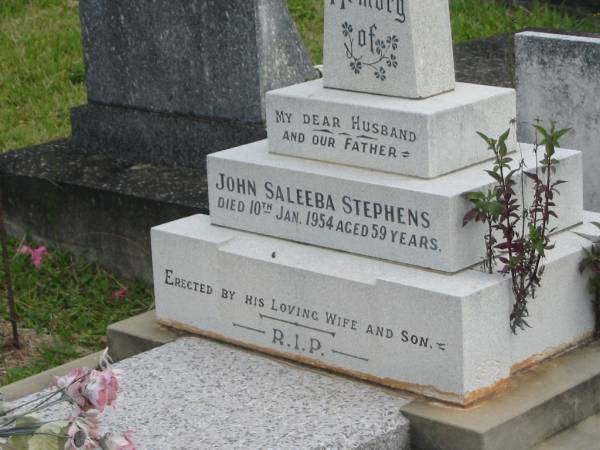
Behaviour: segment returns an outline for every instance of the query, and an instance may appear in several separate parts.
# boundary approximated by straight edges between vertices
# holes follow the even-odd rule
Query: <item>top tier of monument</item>
[[[325,69],[324,78],[325,87],[416,99],[428,97],[453,90],[455,85],[455,78],[449,9],[447,0],[326,0],[325,11],[324,64]]]

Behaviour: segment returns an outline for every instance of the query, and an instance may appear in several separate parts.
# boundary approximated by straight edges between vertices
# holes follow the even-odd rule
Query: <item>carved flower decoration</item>
[[[391,68],[397,68],[398,66],[398,62],[397,58],[395,54],[391,54],[387,60],[387,66]]]
[[[345,37],[349,36],[353,31],[353,29],[352,25],[347,22],[345,22],[342,26],[342,32]]]
[[[391,47],[393,50],[397,50],[399,42],[399,40],[397,36],[395,35],[391,35],[393,36],[388,36],[386,40],[387,45]]]
[[[380,39],[377,39],[375,42],[375,50],[378,55],[381,55],[384,51],[386,49],[386,45],[384,41]]]
[[[384,81],[386,78],[386,72],[385,68],[381,67],[379,69],[375,71],[375,77],[381,81]]]
[[[360,74],[360,73],[362,69],[362,62],[360,61],[353,61],[349,63],[352,70],[353,70],[355,74]]]

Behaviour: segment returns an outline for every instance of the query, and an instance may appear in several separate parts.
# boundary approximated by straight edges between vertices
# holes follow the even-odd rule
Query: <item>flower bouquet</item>
[[[119,388],[116,372],[110,366],[106,351],[98,369],[78,368],[61,377],[56,377],[53,382],[53,392],[42,397],[12,408],[5,408],[3,403],[0,412],[0,449],[21,450],[89,450],[97,449],[110,450],[136,450],[130,432],[100,434],[100,415],[107,406],[114,406]],[[43,420],[38,413],[62,402],[71,405],[71,416],[64,420]]]

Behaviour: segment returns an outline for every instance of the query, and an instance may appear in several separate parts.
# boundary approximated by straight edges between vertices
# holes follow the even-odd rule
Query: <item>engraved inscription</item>
[[[205,301],[214,302],[223,307],[228,307],[231,315],[242,312],[243,320],[232,320],[229,324],[236,334],[279,351],[303,355],[309,357],[336,361],[342,359],[366,364],[381,364],[377,354],[359,348],[377,348],[381,345],[391,345],[400,352],[406,347],[417,351],[443,353],[449,350],[449,344],[440,336],[411,330],[409,317],[395,317],[386,323],[367,317],[368,313],[348,313],[334,308],[340,308],[324,302],[318,307],[303,304],[305,300],[287,301],[270,292],[273,288],[266,286],[260,294],[253,292],[243,292],[230,286],[217,286],[205,280],[191,280],[172,269],[168,268],[164,270],[163,283],[171,289],[181,288],[194,292],[202,293]],[[363,346],[357,346],[354,341],[368,344]]]
[[[337,6],[342,10],[353,7],[369,9],[393,15],[396,21],[403,24],[406,20],[405,7],[405,0],[330,0],[330,5]]]
[[[438,253],[442,252],[439,238],[432,233],[432,213],[425,208],[419,209],[349,194],[341,195],[276,183],[270,180],[258,181],[250,177],[240,178],[220,172],[215,187],[220,193],[216,204],[218,209],[225,209],[235,214],[261,217],[265,221],[292,224],[297,227],[316,229],[335,235],[350,235],[368,241],[378,241],[400,246],[414,248],[420,251]]]
[[[388,78],[387,70],[393,70],[398,68],[399,59],[395,51],[398,49],[399,39],[397,35],[389,35],[384,38],[379,36],[376,32],[377,28],[375,24],[369,26],[368,30],[364,29],[358,29],[355,37],[355,30],[353,25],[345,21],[342,25],[342,34],[346,40],[344,44],[345,53],[346,57],[349,61],[349,68],[356,75],[360,75],[364,69],[369,68],[373,70],[373,76],[379,81],[383,82]],[[362,52],[361,49],[366,49],[366,53]]]
[[[365,155],[370,157],[400,160],[411,157],[411,147],[418,139],[417,133],[411,129],[356,114],[344,117],[333,114],[326,114],[310,112],[293,112],[277,109],[274,111],[275,123],[284,125],[280,135],[275,137],[280,138],[282,145],[296,145],[309,144],[322,151]]]

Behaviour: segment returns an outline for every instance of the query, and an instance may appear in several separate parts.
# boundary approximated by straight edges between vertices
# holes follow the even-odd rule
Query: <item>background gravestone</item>
[[[206,154],[263,138],[266,134],[264,122],[264,95],[267,90],[303,81],[313,76],[314,70],[283,0],[80,0],[80,7],[89,104],[72,109],[72,138],[0,155],[0,170],[7,221],[11,235],[31,237],[81,254],[129,278],[143,278],[151,282],[149,231],[152,226],[199,212],[207,212],[205,173]]]
[[[313,76],[314,71],[295,26],[282,0],[192,0],[184,2],[135,0],[81,0],[80,8],[89,105],[74,109],[72,116],[74,143],[91,152],[108,152],[130,160],[200,168],[204,166],[206,153],[259,139],[265,136],[263,123],[265,116],[264,96],[268,90],[303,81]]]
[[[531,124],[538,118],[546,124],[553,120],[560,128],[569,127],[574,130],[561,140],[561,146],[583,151],[584,165],[584,205],[586,209],[600,212],[600,38],[533,32],[524,32],[516,35],[515,40],[516,70],[517,86],[518,136],[520,142],[534,142],[535,136]]]

